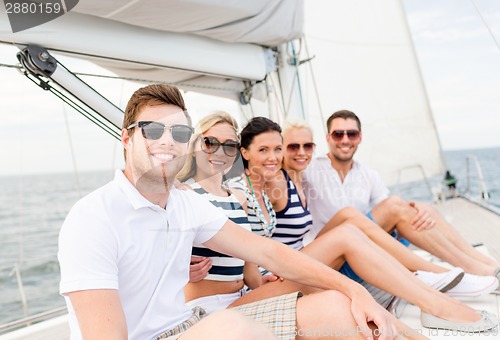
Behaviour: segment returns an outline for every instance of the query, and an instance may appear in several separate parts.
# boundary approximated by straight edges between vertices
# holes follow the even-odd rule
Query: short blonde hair
[[[188,152],[185,164],[177,176],[177,179],[182,182],[196,175],[196,161],[194,151],[195,143],[201,135],[217,124],[225,123],[229,124],[233,128],[238,139],[239,139],[238,130],[238,125],[236,121],[229,113],[222,111],[217,111],[200,120],[195,129],[195,132],[192,137],[188,148]]]
[[[308,123],[301,121],[296,121],[294,122],[289,122],[285,123],[282,134],[283,137],[289,130],[294,129],[304,129],[308,130],[313,138],[314,138],[313,130],[312,129]]]

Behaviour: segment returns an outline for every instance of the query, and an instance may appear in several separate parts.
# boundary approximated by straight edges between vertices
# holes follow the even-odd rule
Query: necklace
[[[264,235],[264,236],[268,237],[272,236],[276,228],[277,223],[276,219],[276,215],[271,203],[264,191],[262,192],[262,196],[267,210],[269,214],[270,221],[268,223],[259,204],[257,199],[249,176],[246,174],[247,181],[250,189],[247,197],[249,200],[249,206],[254,212],[257,217],[260,221]]]

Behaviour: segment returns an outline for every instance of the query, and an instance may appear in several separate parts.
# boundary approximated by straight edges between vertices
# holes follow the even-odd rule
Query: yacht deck
[[[486,210],[464,199],[458,198],[440,203],[437,207],[443,214],[448,221],[452,223],[471,244],[482,244],[476,248],[498,259],[500,258],[500,216]],[[485,338],[500,339],[500,331],[498,327],[491,332],[479,333],[455,332],[422,328],[420,321],[420,310],[414,305],[401,303],[397,311],[401,314],[400,319],[419,332],[431,339],[446,339],[457,338],[480,339]],[[0,336],[0,340],[20,340],[24,339],[37,340],[65,340],[69,338],[69,331],[66,314],[35,325]],[[487,310],[500,316],[500,295],[491,294],[483,297],[461,300],[476,309]],[[421,250],[415,250],[418,254],[432,261],[439,262],[437,258]]]
[[[500,260],[500,216],[464,199],[460,198],[456,198],[439,204],[436,206],[448,221],[473,245],[484,244],[476,247],[478,250],[495,258]],[[500,331],[499,327],[489,332],[480,333],[456,332],[422,328],[420,321],[420,309],[412,304],[401,305],[398,311],[401,314],[400,319],[417,331],[431,339],[441,340],[454,338],[473,339],[481,339],[485,338],[500,339]],[[476,298],[460,299],[461,301],[474,308],[480,310],[487,310],[500,316],[500,295],[491,294],[483,297]],[[440,262],[440,260],[421,250],[415,252],[433,262]],[[440,264],[447,266],[444,262]]]

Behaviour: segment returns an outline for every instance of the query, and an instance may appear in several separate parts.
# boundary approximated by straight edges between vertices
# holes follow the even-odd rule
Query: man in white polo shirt
[[[215,250],[255,263],[263,265],[282,277],[323,289],[335,289],[340,292],[329,291],[300,298],[300,292],[273,298],[288,305],[289,313],[284,313],[281,307],[267,312],[272,321],[264,319],[264,323],[283,339],[294,339],[296,330],[310,331],[328,328],[332,333],[371,338],[370,326],[391,339],[396,337],[397,329],[406,330],[404,326],[379,306],[365,289],[328,267],[284,245],[255,235],[236,225],[207,201],[191,191],[178,191],[172,184],[186,157],[188,143],[193,131],[181,94],[177,88],[165,85],[150,85],[135,92],[127,105],[121,134],[126,163],[125,170],[116,172],[114,180],[80,200],[70,211],[61,229],[58,255],[61,268],[60,292],[65,296],[70,316],[71,339],[125,339],[178,338],[182,333],[182,339],[218,339],[222,338],[265,339],[271,336],[265,329],[231,312],[211,315],[200,321],[206,313],[200,308],[190,309],[185,305],[183,287],[188,282],[191,248],[194,243],[201,243]],[[292,318],[284,320],[282,314]]]
[[[314,223],[309,238],[314,238],[325,224],[342,208],[350,206],[364,213],[387,232],[397,231],[401,235],[419,247],[426,250],[445,261],[462,268],[468,273],[479,275],[479,277],[466,275],[461,285],[470,281],[470,292],[466,292],[468,296],[488,294],[498,286],[498,281],[492,276],[499,275],[500,263],[478,252],[434,209],[430,205],[420,202],[408,202],[397,196],[389,196],[389,191],[376,171],[358,162],[353,158],[362,139],[361,121],[352,111],[342,110],[334,113],[327,120],[328,133],[326,139],[330,152],[315,158],[304,172],[304,184]],[[372,224],[363,231],[378,243],[383,246],[378,229],[376,225]]]

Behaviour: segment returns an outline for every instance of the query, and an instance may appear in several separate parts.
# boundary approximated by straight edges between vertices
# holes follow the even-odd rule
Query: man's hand
[[[412,229],[417,231],[421,231],[430,229],[435,226],[436,222],[432,217],[432,213],[427,205],[423,204],[417,204],[411,201],[409,204],[412,207],[418,212],[410,222]]]
[[[212,266],[212,262],[210,258],[197,256],[191,256],[190,269],[189,275],[190,277],[189,282],[192,283],[198,282],[204,279],[208,274],[208,272]]]
[[[398,332],[396,327],[393,323],[391,314],[381,307],[367,292],[364,292],[356,296],[352,299],[351,306],[351,312],[358,326],[358,331],[367,339],[373,339],[378,336],[380,340],[396,339],[398,336]],[[369,322],[373,322],[377,328],[376,330],[372,330],[368,325]]]

